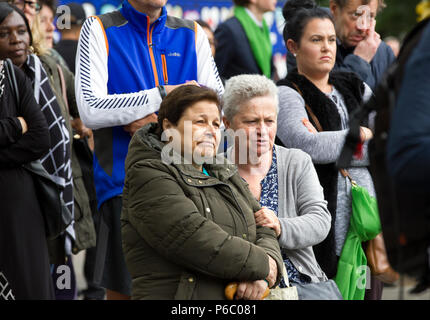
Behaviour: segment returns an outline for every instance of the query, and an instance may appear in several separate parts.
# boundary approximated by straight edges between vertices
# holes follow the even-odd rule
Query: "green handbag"
[[[367,267],[367,259],[361,243],[375,238],[381,231],[381,226],[378,208],[376,199],[369,194],[366,188],[358,186],[345,170],[341,170],[342,174],[350,179],[352,185],[351,189],[352,197],[352,212],[349,229],[339,261],[337,274],[334,279],[342,295],[345,300],[364,300],[366,285],[366,280],[370,272]]]

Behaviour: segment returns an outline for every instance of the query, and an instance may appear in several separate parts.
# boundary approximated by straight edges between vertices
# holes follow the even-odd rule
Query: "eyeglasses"
[[[41,9],[41,7],[38,1],[22,0],[9,0],[11,1],[7,1],[11,4],[13,4],[17,7],[22,10],[24,10],[26,6],[28,6],[33,9],[35,9],[36,13],[38,13]]]

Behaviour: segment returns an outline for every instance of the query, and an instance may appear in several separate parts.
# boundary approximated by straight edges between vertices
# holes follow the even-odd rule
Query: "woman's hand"
[[[266,279],[269,283],[269,287],[273,287],[275,285],[278,274],[278,269],[276,261],[269,255],[268,254],[269,262],[269,273]]]
[[[316,129],[308,119],[304,118],[302,120],[302,124],[307,128],[309,132],[314,134],[318,132]]]
[[[28,131],[28,127],[26,122],[24,118],[22,117],[17,117],[21,124],[22,130],[22,134],[24,134]]]
[[[235,297],[236,300],[242,300],[240,299],[249,300],[261,300],[262,297],[268,287],[268,285],[266,281],[262,280],[256,280],[258,281],[240,282],[238,286]]]
[[[277,237],[279,237],[281,233],[281,227],[279,219],[273,211],[267,208],[263,207],[263,208],[255,213],[255,220],[257,225],[274,229],[275,232]]]

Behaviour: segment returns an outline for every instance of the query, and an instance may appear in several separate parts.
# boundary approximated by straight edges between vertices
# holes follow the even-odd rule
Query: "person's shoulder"
[[[167,15],[166,22],[165,26],[172,29],[187,28],[193,30],[195,30],[196,26],[197,25],[195,21],[190,20],[176,17],[175,16]]]
[[[242,27],[239,21],[236,17],[232,16],[224,21],[220,24],[218,25],[217,30],[222,30],[220,29],[229,30],[233,32],[237,32],[237,31],[242,29]]]
[[[382,63],[382,62],[386,65],[388,65],[395,61],[395,56],[390,46],[389,46],[383,41],[382,41],[371,63],[371,64],[376,63]]]
[[[286,99],[291,100],[297,100],[297,99],[303,102],[304,102],[303,98],[296,90],[284,83],[285,84],[280,83],[279,85],[278,83],[278,90],[280,101],[281,102]]]
[[[25,88],[31,86],[29,80],[24,72],[18,67],[11,63],[12,66],[15,74],[16,82],[17,80],[18,90],[19,90],[22,88],[27,89]]]
[[[312,162],[310,155],[300,149],[290,148],[282,147],[284,146],[275,145],[275,148],[277,156],[282,158],[282,161],[284,161],[284,165],[289,166],[293,165],[296,166],[303,166],[308,162]]]
[[[117,10],[103,14],[95,16],[91,16],[85,21],[98,20],[99,20],[105,30],[111,27],[118,27],[123,25],[127,23],[127,19],[123,16],[120,10]]]

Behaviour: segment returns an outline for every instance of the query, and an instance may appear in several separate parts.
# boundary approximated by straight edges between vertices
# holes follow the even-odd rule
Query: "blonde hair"
[[[43,31],[41,30],[40,15],[36,13],[31,29],[33,40],[33,53],[34,53],[38,56],[44,55],[49,52],[49,48],[45,45],[45,39],[44,41]]]

